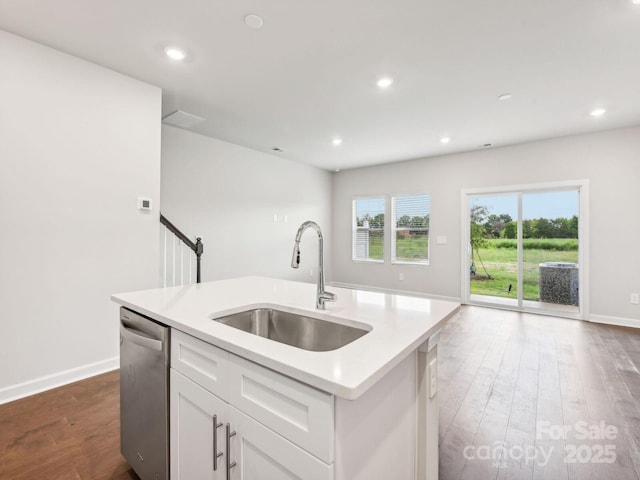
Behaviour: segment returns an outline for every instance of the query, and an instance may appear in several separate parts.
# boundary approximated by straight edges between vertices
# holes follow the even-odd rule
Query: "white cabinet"
[[[333,480],[333,467],[306,452],[255,420],[229,405],[229,422],[236,434],[231,437],[229,459],[237,464],[231,470],[230,480]]]
[[[171,369],[171,480],[282,480],[303,478],[307,480],[333,480],[333,468],[324,463],[225,402],[217,396],[185,377],[175,369]]]
[[[284,480],[288,479],[333,480],[333,396],[252,363],[178,331],[172,332],[172,355],[170,377],[171,421],[170,426],[171,480]],[[232,465],[227,478],[227,461]],[[227,425],[230,435],[227,451]]]
[[[334,462],[334,406],[335,400],[333,396],[273,371],[234,355],[229,356],[229,403],[267,427],[276,432],[328,464]]]
[[[171,412],[170,424],[171,480],[226,480],[224,460],[223,455],[218,455],[214,458],[214,450],[220,453],[225,441],[224,428],[224,420],[228,415],[228,405],[219,398],[185,377],[172,368],[170,374],[170,398]]]
[[[336,397],[178,331],[172,330],[170,433],[171,480],[384,480],[392,478],[427,480],[437,479],[437,397],[423,387],[427,380],[427,352],[417,352],[405,359],[354,402]],[[437,349],[429,351],[429,361],[435,359]],[[227,462],[232,465],[227,476]],[[231,436],[227,438],[227,425]]]
[[[173,329],[171,333],[171,367],[210,391],[215,392],[217,396],[226,400],[228,396],[229,381],[228,376],[229,353],[223,350],[177,330]]]

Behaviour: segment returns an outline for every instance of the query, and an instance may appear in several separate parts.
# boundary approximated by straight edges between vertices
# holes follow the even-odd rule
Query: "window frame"
[[[365,263],[384,264],[386,261],[386,250],[385,246],[386,242],[385,238],[386,234],[387,217],[388,197],[385,193],[380,195],[364,195],[352,197],[352,210],[351,214],[352,232],[351,258],[354,263]],[[358,227],[357,224],[356,205],[359,200],[383,200],[383,210],[381,213],[383,214],[384,224],[381,229],[375,229],[362,227]],[[371,230],[382,231],[382,258],[380,259],[371,258],[370,256],[367,258],[360,258],[356,257],[356,250],[357,234],[359,230],[361,231],[365,230],[370,232]]]
[[[431,261],[431,237],[430,233],[431,205],[431,194],[424,192],[423,193],[391,194],[390,210],[391,224],[390,222],[391,262],[392,265],[406,265],[429,266]],[[416,228],[406,227],[397,228],[396,205],[397,197],[418,197],[420,196],[426,196],[428,200],[427,211],[429,218],[429,226]],[[426,231],[427,235],[427,256],[425,260],[419,261],[412,261],[402,260],[397,258],[397,231],[408,231],[410,230]]]

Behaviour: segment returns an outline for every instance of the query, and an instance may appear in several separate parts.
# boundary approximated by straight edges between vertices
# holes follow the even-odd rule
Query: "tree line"
[[[517,222],[508,214],[489,214],[488,207],[481,205],[475,205],[470,208],[470,240],[472,264],[470,269],[472,277],[476,275],[475,257],[479,260],[487,278],[491,278],[482,261],[479,250],[487,245],[487,239],[496,238],[517,239]],[[563,238],[578,238],[578,217],[574,215],[570,218],[561,217],[554,219],[541,218],[522,221],[523,238],[528,239]]]
[[[414,216],[404,215],[397,219],[397,228],[429,228],[429,215],[423,216]],[[365,221],[368,222],[369,228],[375,229],[384,228],[384,216],[383,212],[372,217],[368,213],[360,217],[357,218],[357,226],[362,227],[364,226]]]
[[[553,219],[543,218],[524,220],[522,222],[523,238],[527,239],[531,238],[535,239],[554,238],[578,238],[578,216],[575,215],[569,218],[561,217]],[[517,238],[517,222],[512,219],[509,214],[502,214],[498,215],[493,214],[485,216],[485,221],[482,225],[485,238],[502,238],[513,239]]]

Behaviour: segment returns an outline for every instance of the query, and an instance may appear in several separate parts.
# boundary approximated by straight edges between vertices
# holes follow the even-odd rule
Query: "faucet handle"
[[[331,292],[330,292],[325,291],[321,292],[319,297],[323,300],[326,301],[335,301],[337,300],[337,296],[336,294]]]

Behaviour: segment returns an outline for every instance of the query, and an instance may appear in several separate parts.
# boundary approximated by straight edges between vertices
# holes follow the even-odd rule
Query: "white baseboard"
[[[14,385],[0,389],[0,404],[2,404],[39,393],[54,388],[119,368],[119,357],[112,358],[67,370],[28,381],[20,384]]]
[[[461,302],[461,298],[445,296],[428,294],[427,293],[411,291],[406,291],[384,288],[365,285],[361,285],[337,282],[329,282],[328,284],[335,287],[360,290],[370,291],[390,294],[411,296],[438,300],[449,301],[459,303]]]
[[[631,318],[609,316],[593,314],[589,316],[589,321],[596,323],[599,323],[627,327],[640,328],[640,320]]]

